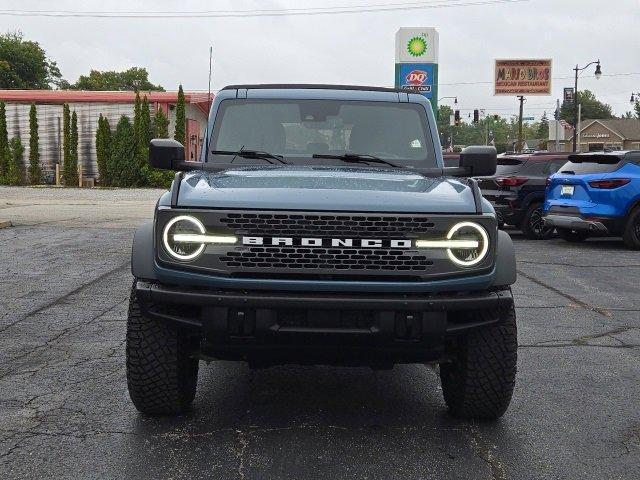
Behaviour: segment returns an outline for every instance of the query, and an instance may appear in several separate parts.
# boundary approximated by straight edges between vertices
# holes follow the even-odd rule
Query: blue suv
[[[546,224],[556,227],[561,238],[573,242],[580,242],[592,235],[607,235],[622,236],[627,246],[634,249],[640,249],[640,150],[630,151],[599,152],[570,155],[569,160],[557,173],[550,177],[546,190],[546,198],[543,211]]]

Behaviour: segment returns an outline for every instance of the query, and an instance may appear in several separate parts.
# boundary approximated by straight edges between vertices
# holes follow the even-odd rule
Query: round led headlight
[[[202,253],[206,246],[204,242],[196,242],[191,239],[197,239],[206,233],[204,225],[196,218],[191,216],[183,215],[171,219],[164,228],[163,235],[163,244],[165,249],[169,255],[176,259],[186,261],[194,259]]]
[[[460,222],[452,227],[447,234],[447,240],[453,241],[458,243],[460,247],[452,247],[447,249],[447,253],[451,261],[460,266],[468,267],[476,265],[482,261],[486,256],[489,249],[489,239],[486,230],[479,224],[472,222]]]

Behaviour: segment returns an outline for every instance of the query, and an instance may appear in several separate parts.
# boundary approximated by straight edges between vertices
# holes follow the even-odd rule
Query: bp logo
[[[408,42],[407,47],[408,52],[411,56],[418,57],[423,56],[427,50],[427,43],[425,38],[421,36],[412,37]]]

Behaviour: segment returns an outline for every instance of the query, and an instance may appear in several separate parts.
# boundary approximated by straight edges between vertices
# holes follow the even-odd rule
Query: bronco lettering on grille
[[[284,237],[268,237],[246,236],[241,238],[244,245],[261,246],[292,246],[315,247],[351,247],[374,248],[389,248],[408,249],[412,248],[412,240],[406,239],[362,239],[340,238],[306,238]]]

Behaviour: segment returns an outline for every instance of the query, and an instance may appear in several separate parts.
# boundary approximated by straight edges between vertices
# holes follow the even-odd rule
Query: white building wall
[[[96,158],[95,141],[98,119],[101,114],[107,118],[113,134],[122,115],[126,115],[133,123],[134,104],[94,103],[82,102],[69,104],[71,113],[75,110],[78,117],[78,160],[83,168],[83,176],[97,178],[98,172]],[[37,104],[40,160],[45,178],[50,182],[54,180],[55,164],[61,162],[62,156],[62,125],[63,109],[62,105],[44,104]],[[8,134],[9,139],[18,136],[26,150],[23,157],[25,170],[28,166],[29,150],[29,114],[30,104],[20,103],[6,103],[6,111]],[[196,119],[200,125],[200,138],[204,137],[204,131],[206,124],[206,116],[194,105],[187,104],[185,111],[187,119]],[[175,107],[169,110],[169,136],[173,137],[175,126]],[[155,112],[151,104],[151,122]]]

